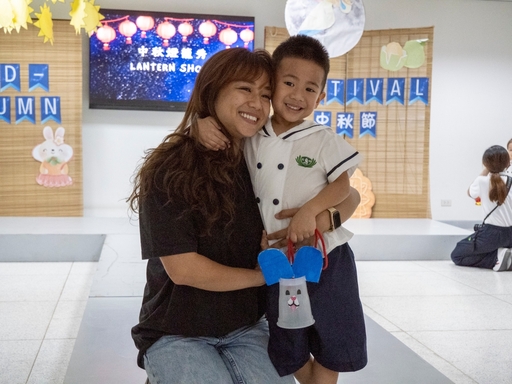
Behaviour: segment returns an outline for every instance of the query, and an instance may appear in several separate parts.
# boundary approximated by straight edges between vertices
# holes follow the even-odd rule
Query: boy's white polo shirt
[[[347,171],[350,177],[363,157],[348,143],[330,128],[311,121],[306,121],[276,137],[270,120],[254,137],[246,140],[245,147],[245,157],[250,173],[255,195],[258,201],[265,228],[269,234],[288,226],[289,220],[276,220],[274,215],[284,209],[300,207],[319,193],[328,183],[337,179],[343,172]],[[353,234],[345,228],[341,227],[334,232],[324,233],[324,238],[328,252],[349,240]]]

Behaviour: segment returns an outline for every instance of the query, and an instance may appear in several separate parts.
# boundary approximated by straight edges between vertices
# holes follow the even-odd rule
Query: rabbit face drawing
[[[285,292],[285,296],[288,298],[287,303],[291,310],[297,310],[300,305],[299,297],[302,293],[301,289],[299,288],[294,287],[290,287],[290,289],[286,289]]]
[[[314,319],[312,315],[310,301],[305,277],[298,277],[300,278],[284,279],[279,279],[279,314],[277,324],[280,328],[294,329],[307,327],[314,323]]]
[[[72,147],[64,143],[65,128],[59,127],[55,132],[55,137],[51,127],[47,126],[43,130],[43,135],[46,140],[42,143],[36,146],[32,151],[32,156],[41,163],[39,170],[40,174],[36,179],[37,183],[46,187],[62,187],[72,184],[72,179],[68,175],[68,163],[71,159],[73,155],[73,151]]]

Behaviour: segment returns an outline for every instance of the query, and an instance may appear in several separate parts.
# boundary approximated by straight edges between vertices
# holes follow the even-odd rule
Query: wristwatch
[[[335,207],[331,207],[327,209],[330,215],[330,227],[328,231],[333,231],[341,226],[341,219],[339,211],[334,208]]]

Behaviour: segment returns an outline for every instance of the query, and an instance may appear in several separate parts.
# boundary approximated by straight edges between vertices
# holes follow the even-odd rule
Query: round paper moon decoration
[[[287,29],[290,35],[302,34],[311,36],[319,40],[326,48],[331,58],[337,57],[346,53],[354,47],[360,39],[364,30],[365,18],[364,6],[361,0],[287,0],[285,11],[285,20]]]

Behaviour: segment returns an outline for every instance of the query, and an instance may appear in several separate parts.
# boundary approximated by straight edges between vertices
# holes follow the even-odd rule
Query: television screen
[[[254,47],[254,17],[132,11],[102,9],[101,13],[104,17],[99,28],[90,38],[89,83],[89,107],[100,109],[122,109],[147,110],[184,111],[192,91],[197,74],[206,60],[218,51],[234,47],[244,47],[252,51]]]

